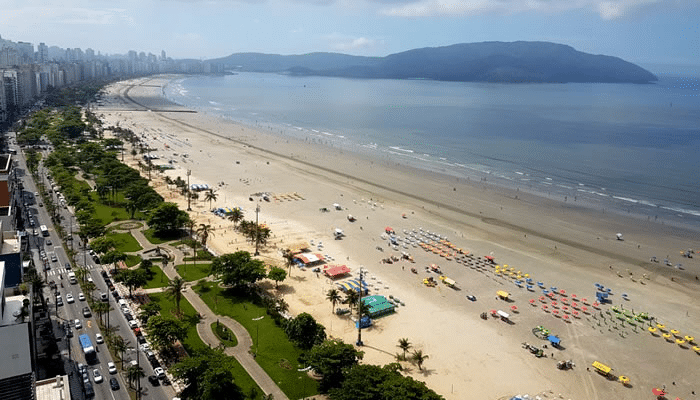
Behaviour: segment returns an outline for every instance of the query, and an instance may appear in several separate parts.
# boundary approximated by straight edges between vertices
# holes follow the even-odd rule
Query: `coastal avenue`
[[[78,284],[70,284],[68,275],[74,268],[67,269],[68,257],[40,196],[35,198],[34,193],[39,191],[28,170],[22,153],[18,151],[16,169],[24,188],[24,199],[27,204],[24,211],[26,221],[33,220],[37,234],[28,236],[30,251],[36,265],[47,283],[44,292],[52,317],[55,337],[64,362],[65,374],[69,376],[72,400],[80,400],[86,398],[83,386],[83,380],[78,371],[78,363],[87,364],[79,340],[80,335],[87,334],[96,352],[96,361],[87,366],[89,381],[93,388],[95,399],[130,400],[125,371],[120,371],[116,374],[110,374],[107,367],[108,362],[114,362],[105,343],[96,343],[96,334],[105,334],[100,331],[96,322],[97,315],[91,312],[91,317],[85,317],[83,311],[88,305],[86,300],[79,300],[79,294],[83,291]],[[65,232],[74,234],[72,238],[74,248],[80,249],[72,265],[79,266],[86,265],[89,272],[86,278],[90,276],[97,288],[93,294],[99,302],[99,293],[109,293],[107,286],[100,272],[107,269],[96,263],[79,244],[82,244],[80,238],[75,234],[77,222],[67,207],[61,207],[57,195],[51,188],[51,183],[47,178],[48,170],[39,165],[39,174],[47,191],[57,205],[62,225]],[[138,343],[124,315],[120,312],[112,296],[108,296],[109,303],[112,307],[109,317],[110,324],[116,334],[124,338],[132,348]],[[144,399],[171,399],[175,394],[171,386],[153,386],[143,377],[141,383]],[[153,375],[153,367],[143,353],[139,351],[139,363],[146,376]],[[126,351],[124,365],[137,358],[134,351]],[[114,377],[118,379],[120,390],[111,390],[109,380]],[[47,225],[49,232],[47,237],[38,232],[41,225]],[[93,370],[97,370],[102,377],[101,383],[95,383]],[[41,250],[45,252],[47,269],[41,255]],[[55,291],[49,288],[50,281],[56,284]],[[69,294],[73,297],[73,301],[69,303],[67,298]],[[71,240],[67,240],[66,246],[71,248]],[[60,295],[61,301],[57,306],[57,295]],[[48,151],[44,151],[42,156],[48,156]],[[81,327],[76,329],[76,319]],[[32,228],[28,226],[28,231],[32,234]]]

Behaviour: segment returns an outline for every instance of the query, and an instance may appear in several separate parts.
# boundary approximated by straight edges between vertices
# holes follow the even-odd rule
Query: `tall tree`
[[[349,289],[346,293],[345,301],[344,301],[351,309],[355,309],[357,307],[359,300],[359,293],[353,289]]]
[[[142,378],[146,376],[145,375],[143,368],[138,365],[132,365],[127,368],[127,378],[129,382],[129,387],[134,387],[133,383]]]
[[[212,264],[212,273],[217,276],[221,277],[224,284],[239,289],[245,287],[262,279],[266,276],[264,264],[261,260],[253,259],[250,253],[242,250],[232,254],[225,254],[215,259]]]
[[[306,350],[311,349],[314,345],[322,343],[326,338],[325,328],[320,324],[308,313],[302,313],[290,320],[285,324],[284,329],[288,337],[302,349]]]
[[[174,341],[179,340],[183,340],[187,335],[187,326],[173,319],[160,316],[153,316],[148,321],[147,325],[149,336],[155,348],[160,349],[166,349],[171,347]]]
[[[235,230],[237,224],[243,219],[244,215],[242,210],[238,207],[236,207],[229,213],[228,214],[228,219],[234,223],[234,228]]]
[[[175,203],[164,202],[150,212],[150,215],[147,221],[149,226],[153,229],[156,234],[163,235],[172,234],[184,226],[189,218],[187,212],[180,210]]]
[[[400,338],[398,341],[399,344],[396,346],[399,347],[403,352],[403,358],[405,361],[406,357],[406,351],[410,349],[412,346],[410,342],[407,338]]]
[[[274,286],[277,288],[279,282],[284,280],[287,276],[287,272],[283,269],[278,267],[272,267],[268,273],[267,277],[270,279],[275,281],[276,285]]]
[[[152,301],[141,306],[140,309],[141,311],[139,315],[139,319],[141,320],[142,324],[146,324],[150,318],[154,316],[159,314],[161,307],[159,303]]]
[[[123,370],[124,357],[124,354],[128,348],[129,343],[130,342],[126,340],[121,336],[115,336],[112,342],[112,345],[114,349],[114,351],[120,354],[121,366]]]
[[[244,396],[240,388],[235,384],[233,372],[234,368],[232,358],[226,356],[222,351],[205,348],[193,356],[185,358],[172,367],[171,371],[176,378],[183,382],[185,387],[182,392],[182,397],[189,399],[220,399],[243,400]]]
[[[144,286],[148,283],[148,279],[146,274],[144,270],[139,269],[135,270],[131,270],[127,269],[119,273],[114,279],[121,282],[128,287],[129,291],[129,296],[131,297],[133,289]]]
[[[335,308],[337,303],[339,303],[342,299],[338,290],[334,288],[330,289],[329,289],[326,295],[327,300],[329,300],[332,304],[332,311],[335,312]]]
[[[428,355],[423,353],[422,350],[414,350],[414,351],[411,356],[411,360],[417,364],[419,368],[419,370],[422,370],[422,365],[426,359],[430,358],[429,357]]]
[[[210,210],[212,201],[216,201],[218,199],[218,195],[213,191],[215,190],[211,189],[210,190],[206,192],[204,199],[205,201],[209,201],[210,205]]]
[[[180,315],[180,303],[182,296],[182,292],[184,289],[185,281],[180,277],[178,276],[173,279],[169,281],[169,283],[166,289],[166,294],[174,299],[176,306],[176,311],[177,315]]]
[[[325,340],[320,344],[314,345],[305,357],[305,361],[317,372],[323,376],[320,386],[321,391],[325,392],[332,387],[338,386],[342,383],[344,372],[357,364],[363,357],[363,352],[357,351],[352,345],[344,343],[340,340]]]

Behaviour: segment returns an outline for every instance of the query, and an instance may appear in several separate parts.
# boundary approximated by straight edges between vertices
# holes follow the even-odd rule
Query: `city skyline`
[[[158,54],[164,51],[173,58],[212,59],[239,52],[298,54],[313,52],[334,52],[371,56],[382,56],[415,48],[439,46],[468,42],[495,41],[548,41],[570,45],[583,52],[616,56],[635,63],[700,65],[700,2],[693,0],[658,1],[652,0],[503,1],[411,0],[240,0],[203,0],[120,2],[73,0],[61,1],[20,1],[8,0],[0,20],[3,30],[0,34],[6,40],[29,42],[36,48],[40,42],[63,48],[91,48],[103,54],[127,54],[129,50]]]

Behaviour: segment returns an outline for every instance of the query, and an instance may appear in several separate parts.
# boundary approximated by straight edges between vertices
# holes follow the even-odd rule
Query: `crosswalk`
[[[55,276],[60,274],[63,275],[67,275],[67,273],[72,271],[73,270],[68,270],[64,267],[59,267],[61,268],[52,268],[51,270],[47,271],[47,276]],[[97,267],[88,264],[87,269],[89,270],[93,270]]]

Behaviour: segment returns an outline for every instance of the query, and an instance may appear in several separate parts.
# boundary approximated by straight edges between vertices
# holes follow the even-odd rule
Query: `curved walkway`
[[[218,320],[235,334],[238,342],[236,346],[225,348],[225,354],[232,356],[237,360],[266,395],[272,394],[275,400],[289,400],[277,385],[257,363],[249,351],[252,346],[252,338],[244,327],[232,318],[215,314],[197,294],[190,287],[189,282],[183,291],[183,295],[201,316],[200,322],[197,326],[197,331],[201,339],[212,348],[218,347],[221,343],[211,329],[211,324]],[[169,280],[179,276],[174,266],[184,262],[184,254],[178,249],[167,244],[155,245],[148,241],[139,228],[128,230],[143,248],[138,254],[158,247],[165,248],[174,255],[174,261],[169,263],[163,271]],[[147,293],[161,291],[164,288],[148,289]]]

